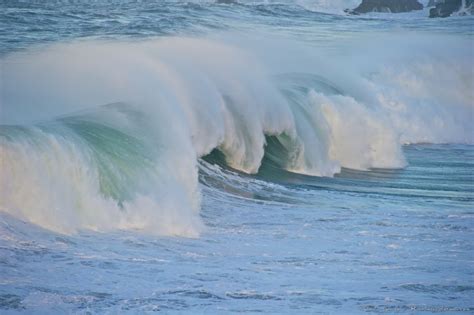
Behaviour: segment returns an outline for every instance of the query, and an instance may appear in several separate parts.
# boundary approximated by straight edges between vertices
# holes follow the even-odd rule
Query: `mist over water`
[[[342,9],[358,5],[349,1],[244,2],[225,6],[209,2],[123,3],[95,2],[87,5],[64,2],[60,5],[6,2],[0,21],[11,31],[1,34],[0,175],[0,309],[11,311],[72,312],[139,312],[160,310],[197,313],[260,312],[282,313],[412,311],[471,311],[473,211],[473,57],[472,16],[458,16],[436,21],[419,12],[396,15],[374,14],[359,17],[345,16]],[[60,272],[46,280],[45,264]],[[76,281],[65,280],[66,274],[75,274]]]

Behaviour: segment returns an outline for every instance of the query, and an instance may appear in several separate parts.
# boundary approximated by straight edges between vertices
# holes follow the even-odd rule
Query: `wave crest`
[[[428,59],[407,63],[405,67],[383,67],[374,72],[370,66],[362,72],[335,56],[322,59],[306,58],[289,60],[285,49],[268,59],[260,59],[258,51],[219,40],[182,38],[165,38],[132,43],[91,41],[54,45],[41,51],[15,54],[3,59],[2,118],[4,125],[1,130],[2,159],[0,197],[2,210],[58,232],[73,232],[84,228],[98,230],[121,228],[134,228],[160,234],[195,236],[203,229],[199,214],[200,198],[197,159],[216,149],[222,152],[228,165],[243,172],[257,173],[265,155],[281,167],[293,172],[322,176],[333,176],[343,167],[364,170],[375,168],[399,168],[406,165],[400,145],[409,142],[472,142],[472,93],[462,88],[472,86],[473,78],[463,67],[466,57],[457,60],[453,66]],[[87,106],[117,102],[125,103],[93,108],[83,112]],[[431,76],[440,69],[444,70],[444,79]],[[49,80],[42,80],[46,72]]]

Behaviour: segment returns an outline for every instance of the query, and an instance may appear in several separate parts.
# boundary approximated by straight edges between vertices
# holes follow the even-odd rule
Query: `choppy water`
[[[150,312],[204,314],[252,313],[291,314],[344,313],[474,313],[474,190],[473,17],[455,16],[441,20],[427,18],[427,10],[399,15],[381,14],[346,16],[342,10],[358,1],[326,1],[258,2],[222,5],[209,2],[5,1],[0,4],[0,84],[0,313],[139,313]]]
[[[234,190],[220,188],[231,181],[227,177],[238,179],[236,174],[220,171],[222,182],[212,180],[220,176],[204,179],[202,214],[207,230],[197,239],[153,237],[131,232],[96,233],[84,232],[74,236],[55,234],[2,215],[1,228],[2,309],[48,312],[142,312],[149,311],[209,313],[247,312],[294,313],[425,312],[460,311],[472,313],[473,276],[472,259],[474,230],[472,205],[473,153],[472,147],[422,145],[405,147],[410,166],[402,171],[376,171],[369,173],[346,173],[334,179],[301,178],[294,184],[269,184],[257,178],[248,178],[242,184],[233,183]],[[203,163],[203,169],[215,169]]]

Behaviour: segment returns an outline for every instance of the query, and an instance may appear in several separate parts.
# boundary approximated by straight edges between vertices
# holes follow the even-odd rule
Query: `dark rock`
[[[436,4],[434,8],[430,9],[430,13],[429,17],[431,18],[438,17],[447,17],[451,15],[451,14],[460,10],[463,4],[463,0],[443,0]]]
[[[381,12],[394,13],[407,12],[415,10],[423,10],[423,5],[416,0],[363,0],[361,4],[358,7],[351,11],[345,11],[352,14],[359,14],[373,12]]]

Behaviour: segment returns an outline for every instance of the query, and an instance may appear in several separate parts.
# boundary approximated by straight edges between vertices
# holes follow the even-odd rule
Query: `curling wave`
[[[472,143],[474,139],[471,125],[473,76],[469,71],[470,54],[433,56],[426,55],[415,60],[373,52],[376,63],[362,69],[353,67],[341,56],[312,55],[313,47],[305,47],[300,59],[290,58],[284,48],[267,59],[262,57],[262,51],[216,39],[164,38],[137,42],[111,42],[89,41],[55,45],[35,51],[13,54],[3,58],[2,115],[1,138],[0,205],[1,210],[54,231],[70,233],[80,230],[138,229],[157,234],[196,236],[204,229],[199,215],[200,191],[198,179],[198,158],[219,151],[228,166],[246,173],[257,173],[264,157],[280,168],[296,173],[318,176],[332,176],[344,168],[367,170],[374,168],[403,168],[406,164],[401,147],[405,143],[430,142]],[[293,43],[283,42],[281,48]]]

